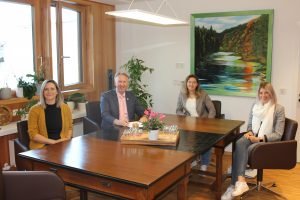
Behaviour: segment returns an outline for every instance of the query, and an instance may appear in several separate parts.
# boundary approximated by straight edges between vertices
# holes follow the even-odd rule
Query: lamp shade
[[[148,22],[163,25],[183,25],[188,23],[174,18],[168,17],[154,13],[145,11],[144,10],[134,9],[128,9],[130,10],[125,10],[113,11],[105,12],[105,14],[110,15],[117,17],[125,18],[130,19]]]

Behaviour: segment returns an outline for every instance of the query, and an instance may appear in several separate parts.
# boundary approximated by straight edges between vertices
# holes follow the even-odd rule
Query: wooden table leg
[[[217,200],[221,199],[222,191],[223,173],[223,162],[224,148],[215,148],[216,160],[216,177],[215,186],[216,198]]]
[[[80,200],[88,200],[88,198],[87,191],[82,189],[80,189]]]
[[[178,184],[177,189],[177,199],[180,200],[186,200],[187,198],[187,189],[189,180],[189,176],[187,176]]]

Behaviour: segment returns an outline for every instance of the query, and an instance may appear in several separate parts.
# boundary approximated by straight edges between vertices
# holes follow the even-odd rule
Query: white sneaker
[[[207,165],[201,165],[200,169],[203,171],[207,171]]]
[[[257,175],[257,169],[247,169],[245,172],[245,177],[250,178],[255,178]]]
[[[234,186],[232,185],[230,185],[227,189],[225,193],[221,196],[221,200],[232,200],[233,196],[232,198],[232,193],[234,190]]]
[[[194,160],[191,164],[191,168],[192,168],[196,166],[197,166],[198,163],[197,160]]]
[[[232,191],[232,195],[233,197],[242,195],[243,193],[249,190],[249,188],[246,182],[243,182],[237,181],[235,185],[235,188],[233,192]]]

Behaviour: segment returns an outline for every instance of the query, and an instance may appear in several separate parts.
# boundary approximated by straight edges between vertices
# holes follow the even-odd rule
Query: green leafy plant
[[[45,71],[43,67],[41,65],[40,70],[39,69],[36,73],[32,74],[27,74],[26,77],[32,78],[35,84],[41,84],[45,79]]]
[[[16,115],[20,117],[20,118],[25,117],[27,116],[25,115],[27,115],[29,111],[32,106],[38,103],[38,100],[30,100],[25,106],[17,110]]]
[[[26,85],[26,81],[24,80],[22,76],[18,78],[17,79],[17,87],[20,88],[24,88],[22,87]]]
[[[121,67],[122,68],[126,69],[129,75],[129,87],[134,94],[135,94],[139,101],[141,105],[145,107],[145,108],[152,107],[153,105],[152,94],[148,93],[146,89],[148,85],[142,83],[141,78],[144,72],[148,71],[151,73],[155,70],[144,65],[144,61],[134,57],[132,57],[128,62]]]
[[[27,98],[27,99],[31,99],[35,94],[36,90],[37,90],[36,85],[35,83],[25,81],[23,78],[24,77],[20,77],[18,78],[17,79],[17,87],[22,88],[23,88],[23,96]]]
[[[72,101],[76,103],[82,103],[86,102],[86,99],[84,94],[80,93],[74,93],[70,95],[69,95],[67,99],[67,101]]]
[[[155,130],[162,129],[164,125],[163,120],[165,117],[165,115],[157,112],[152,111],[149,107],[148,109],[146,109],[144,113],[147,118],[147,121],[143,122],[143,129],[150,130]]]
[[[31,99],[35,94],[35,93],[37,90],[36,85],[33,83],[27,82],[26,81],[22,87],[23,89],[23,93],[24,97],[28,98],[26,99]]]

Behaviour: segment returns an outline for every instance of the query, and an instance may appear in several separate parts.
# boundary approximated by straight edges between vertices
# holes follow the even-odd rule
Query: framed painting
[[[251,11],[245,11],[227,12],[211,13],[191,14],[191,72],[195,74],[199,77],[202,88],[212,95],[239,96],[255,97],[260,81],[271,81],[271,74],[273,27],[273,10],[255,10]]]

